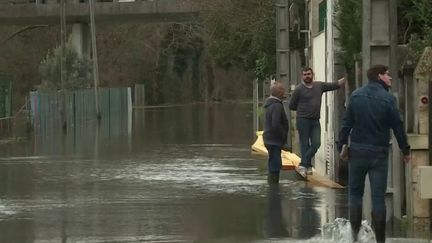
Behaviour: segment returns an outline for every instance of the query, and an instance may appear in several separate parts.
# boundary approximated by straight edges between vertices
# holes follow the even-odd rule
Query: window
[[[327,5],[326,0],[323,0],[323,1],[319,3],[319,32],[324,31],[326,22],[327,15],[326,17],[327,9]]]

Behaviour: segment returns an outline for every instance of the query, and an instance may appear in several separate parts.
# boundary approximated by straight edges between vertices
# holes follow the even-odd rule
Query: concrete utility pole
[[[276,28],[277,62],[277,80],[281,81],[284,85],[289,94],[291,93],[290,70],[291,63],[290,58],[290,43],[289,39],[290,35],[290,18],[289,9],[291,0],[277,0],[276,5]],[[288,106],[288,102],[284,101],[285,112],[289,120],[291,119],[290,112]],[[291,133],[289,129],[287,137],[287,146],[292,147]]]
[[[97,120],[100,121],[101,119],[100,109],[99,102],[99,95],[98,90],[99,86],[98,65],[97,51],[96,40],[95,20],[94,11],[94,0],[89,0],[90,23],[91,29],[91,39],[92,49],[93,71],[94,80],[95,102],[95,106]]]
[[[362,30],[363,35],[362,48],[362,53],[363,59],[362,68],[363,76],[362,85],[366,84],[367,70],[372,66],[378,64],[388,65],[393,78],[392,91],[398,99],[399,85],[396,63],[397,27],[397,0],[363,0],[363,7]],[[402,193],[401,176],[402,164],[400,158],[399,149],[396,141],[393,137],[392,142],[392,151],[391,158],[389,162],[389,174],[387,188],[387,196],[391,203],[388,214],[392,215],[398,219],[401,219]],[[370,195],[369,180],[367,180],[365,191],[365,206],[370,207]]]
[[[281,81],[286,87],[290,93],[290,47],[290,43],[289,36],[290,38],[289,27],[289,10],[290,0],[277,0],[276,7],[276,14],[277,36],[276,40],[277,42],[277,79]]]
[[[397,79],[396,55],[397,37],[397,0],[363,0],[363,11],[362,26],[363,32],[362,51],[363,61],[362,65],[363,77],[362,84],[365,85],[367,75],[366,74],[367,69],[376,64],[383,64],[388,66],[395,82],[392,83],[392,92],[399,92],[399,83]]]

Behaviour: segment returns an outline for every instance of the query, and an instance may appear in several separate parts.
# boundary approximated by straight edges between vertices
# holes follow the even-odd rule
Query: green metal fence
[[[92,89],[69,92],[43,92],[36,91],[30,93],[31,118],[35,130],[44,130],[60,128],[65,124],[68,128],[78,126],[93,121],[97,120],[95,102],[95,91]],[[99,99],[101,118],[109,120],[112,116],[127,116],[131,110],[131,88],[101,88],[99,91]]]

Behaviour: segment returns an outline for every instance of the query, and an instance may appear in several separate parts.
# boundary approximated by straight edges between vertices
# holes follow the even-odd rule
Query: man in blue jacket
[[[270,184],[279,182],[279,174],[282,167],[281,153],[282,147],[286,144],[289,125],[282,102],[285,95],[285,89],[282,83],[276,81],[271,88],[271,96],[267,99],[264,107],[266,108],[265,117],[263,138],[265,147],[268,151],[268,181]]]
[[[348,137],[350,137],[349,160],[348,164],[349,170],[349,208],[350,220],[354,239],[356,240],[361,225],[362,213],[362,206],[365,178],[368,173],[371,187],[372,201],[372,226],[375,232],[377,243],[385,242],[386,215],[385,196],[387,185],[389,144],[390,138],[390,129],[392,129],[401,150],[404,156],[404,161],[409,163],[410,157],[410,147],[408,143],[402,120],[397,106],[396,99],[393,95],[388,92],[392,79],[389,73],[387,66],[381,65],[377,65],[370,68],[367,72],[369,83],[365,86],[354,91],[350,97],[348,106],[344,116],[341,130],[339,136],[339,140],[338,147],[340,152],[343,145],[348,143]]]

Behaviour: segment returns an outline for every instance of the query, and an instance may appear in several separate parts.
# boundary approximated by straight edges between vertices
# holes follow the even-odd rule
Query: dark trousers
[[[271,145],[265,145],[268,151],[268,172],[274,174],[279,173],[282,167],[281,150],[282,147],[281,146]]]
[[[364,191],[365,179],[367,173],[370,181],[371,188],[372,200],[372,206],[373,212],[385,212],[386,208],[385,203],[385,195],[387,186],[388,166],[388,158],[382,159],[371,159],[351,158],[348,163],[349,169],[349,203],[350,207],[361,208]]]
[[[351,158],[348,163],[349,169],[349,200],[350,220],[353,231],[353,235],[355,238],[360,227],[362,215],[357,213],[362,211],[362,205],[364,190],[364,188],[366,173],[369,177],[371,190],[372,206],[372,225],[378,243],[385,243],[386,214],[385,195],[387,186],[388,168],[388,157],[383,159],[363,158]]]
[[[319,148],[321,144],[320,138],[321,130],[320,124],[319,120],[313,119],[297,118],[296,123],[297,128],[299,136],[300,145],[301,153],[301,161],[300,165],[307,168],[312,167],[312,162],[311,164],[312,159]]]

